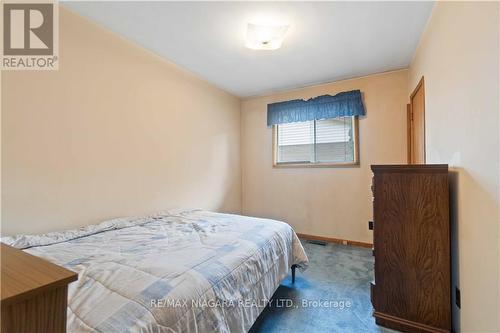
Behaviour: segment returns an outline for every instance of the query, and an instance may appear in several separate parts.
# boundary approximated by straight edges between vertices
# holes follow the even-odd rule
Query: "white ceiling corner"
[[[71,2],[62,3],[65,7],[85,17],[183,67],[219,87],[241,97],[267,94],[272,92],[404,68],[408,67],[433,6],[433,2],[248,2],[136,2],[122,1],[100,2]],[[273,16],[282,21],[286,21],[290,26],[282,48],[275,51],[257,51],[244,48],[245,27],[247,23],[261,16]]]

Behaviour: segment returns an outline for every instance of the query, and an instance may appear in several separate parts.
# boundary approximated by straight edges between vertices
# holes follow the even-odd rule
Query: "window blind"
[[[277,163],[323,163],[350,162],[354,161],[354,146],[352,134],[353,117],[345,117],[341,118],[281,124],[277,125],[277,148],[278,150]]]
[[[283,163],[298,162],[309,162],[314,159],[314,121],[308,121],[306,122],[282,124],[278,126],[278,161]]]
[[[316,147],[315,162],[326,163],[337,163],[350,162],[354,161],[354,149],[352,134],[352,117],[343,117],[345,118],[340,118],[316,121]]]

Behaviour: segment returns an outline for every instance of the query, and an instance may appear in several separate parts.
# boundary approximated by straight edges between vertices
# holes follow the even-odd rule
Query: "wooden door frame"
[[[412,122],[411,103],[407,104],[407,114],[406,112],[407,120],[407,164],[411,164],[412,162]]]
[[[425,117],[425,87],[424,76],[422,76],[420,80],[414,89],[410,96],[410,102],[407,106],[407,154],[408,164],[412,164],[412,144],[413,132],[412,134],[413,129],[412,120],[413,116],[412,107],[412,102],[415,95],[420,88],[422,88],[423,101],[423,112],[422,116],[423,120],[423,159],[424,165],[426,162],[426,129],[425,122],[426,124]]]

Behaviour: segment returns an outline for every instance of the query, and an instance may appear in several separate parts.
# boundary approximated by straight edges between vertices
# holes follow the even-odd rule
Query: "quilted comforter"
[[[3,242],[77,272],[79,276],[78,280],[70,285],[68,293],[68,332],[204,332],[247,332],[269,300],[281,281],[288,273],[293,263],[304,269],[308,263],[307,257],[294,231],[288,224],[278,221],[196,210],[183,210],[146,217],[116,219],[74,230],[38,235],[7,237],[1,238]]]

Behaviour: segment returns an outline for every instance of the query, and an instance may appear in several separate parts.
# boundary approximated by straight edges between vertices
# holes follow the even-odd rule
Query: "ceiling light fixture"
[[[282,45],[285,36],[288,29],[288,25],[261,25],[250,23],[249,22],[247,26],[246,47],[255,50],[274,50],[279,49]]]

